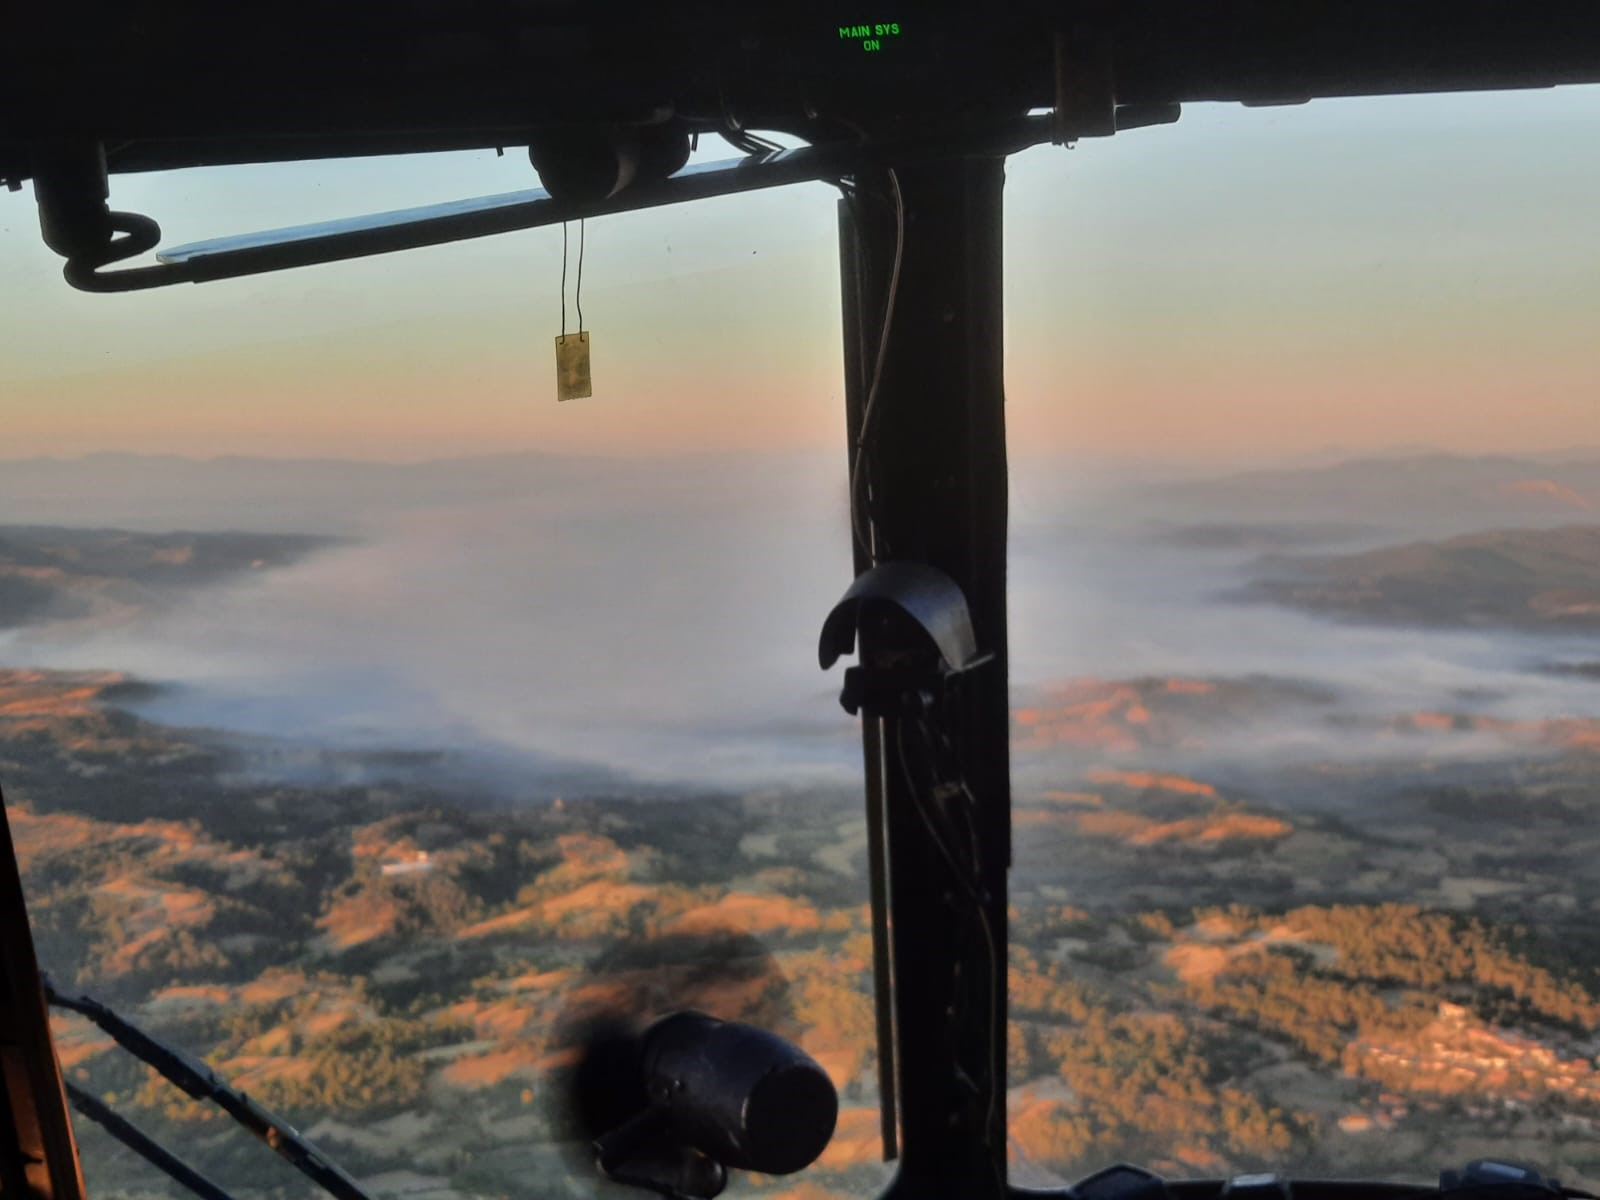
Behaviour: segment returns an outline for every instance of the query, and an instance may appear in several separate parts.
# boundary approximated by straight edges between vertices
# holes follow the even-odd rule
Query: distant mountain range
[[[1257,577],[1242,594],[1342,618],[1400,624],[1513,627],[1553,631],[1600,629],[1600,524],[1543,529],[1506,530],[1465,535],[1438,542],[1417,542],[1339,556],[1274,556],[1263,559]]]
[[[1358,459],[1310,469],[1259,471],[1155,487],[1139,499],[1138,509],[1207,526],[1210,539],[1218,539],[1217,525],[1230,522],[1249,527],[1265,519],[1277,527],[1304,522],[1326,533],[1329,526],[1364,527],[1395,532],[1437,537],[1503,527],[1556,526],[1600,517],[1600,456],[1559,461],[1505,456],[1465,457],[1429,453],[1405,458]]]
[[[758,489],[774,475],[828,482],[843,469],[837,456],[812,450],[755,454],[643,459],[586,458],[525,452],[398,463],[237,456],[212,458],[106,453],[71,459],[41,458],[0,460],[0,520],[15,524],[118,526],[149,531],[179,529],[351,533],[374,515],[533,496],[629,497],[637,484],[671,481],[674,493],[753,480]],[[1375,530],[1375,541],[1394,540],[1395,531],[1432,538],[1490,528],[1562,524],[1600,512],[1600,452],[1586,450],[1562,461],[1546,456],[1463,456],[1422,452],[1197,478],[1193,470],[1160,472],[1149,465],[1020,458],[1014,465],[1018,494],[1045,508],[1084,516],[1101,510],[1094,497],[1110,502],[1106,515],[1162,524],[1168,541],[1205,546],[1297,543],[1292,527],[1305,524],[1321,543]],[[1190,523],[1204,527],[1190,540],[1181,527]]]
[[[570,485],[597,472],[595,460],[538,454],[515,454],[406,463],[367,462],[333,459],[281,459],[230,456],[210,459],[111,453],[72,459],[37,458],[0,461],[0,519],[15,523],[101,526],[113,521],[121,527],[147,530],[195,529],[297,532],[305,530],[349,532],[369,513],[496,499]]]

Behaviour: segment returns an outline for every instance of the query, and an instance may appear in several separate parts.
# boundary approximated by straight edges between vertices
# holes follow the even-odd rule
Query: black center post
[[[920,562],[944,572],[965,594],[979,651],[991,658],[961,678],[941,722],[863,714],[871,853],[887,882],[887,919],[878,969],[880,998],[892,975],[893,1092],[884,1101],[898,1107],[901,1163],[889,1196],[997,1198],[1005,1193],[1006,879],[1011,848],[1006,600],[1007,494],[1002,332],[1002,157],[957,158],[859,174],[839,209],[847,413],[858,576],[878,561]]]

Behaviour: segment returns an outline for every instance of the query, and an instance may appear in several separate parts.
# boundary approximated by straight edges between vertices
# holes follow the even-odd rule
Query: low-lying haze
[[[340,535],[289,564],[230,578],[116,620],[73,620],[0,632],[0,655],[8,665],[123,669],[165,687],[140,710],[162,720],[345,749],[455,750],[541,774],[580,763],[656,783],[741,786],[853,780],[859,768],[853,723],[834,702],[840,679],[818,672],[813,647],[822,619],[850,579],[843,456],[800,455],[615,461],[525,457],[399,465],[168,460],[124,456],[6,464],[0,483],[5,514],[34,522]],[[1071,463],[1023,459],[1013,478],[1013,676],[1019,706],[1074,678],[1269,678],[1314,684],[1338,699],[1325,711],[1264,714],[1199,746],[1142,749],[1143,758],[1494,754],[1502,723],[1585,714],[1595,699],[1592,676],[1559,665],[1593,660],[1584,632],[1368,624],[1239,597],[1270,554],[1337,554],[1480,529],[1571,525],[1600,494],[1600,466],[1429,456],[1216,479],[1129,484],[1078,475]],[[1436,747],[1393,734],[1394,719],[1435,710],[1490,719],[1485,728]],[[1025,779],[1034,765],[1022,748],[1017,767]]]

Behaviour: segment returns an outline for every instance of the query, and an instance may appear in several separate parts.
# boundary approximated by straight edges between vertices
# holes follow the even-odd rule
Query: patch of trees
[[[1110,998],[1082,982],[1069,978],[1058,963],[1042,961],[1025,949],[1013,947],[1010,956],[1008,983],[1008,1001],[1010,1010],[1014,1017],[1046,1022],[1080,1024],[1086,1022],[1093,1012],[1103,1010],[1112,1003]]]
[[[372,924],[385,926],[390,937],[405,939],[424,935],[439,936],[445,935],[483,916],[484,906],[448,875],[432,872],[349,880],[334,890],[328,918],[342,925]]]
[[[1420,1030],[1434,1015],[1432,1007],[1415,1001],[1392,1007],[1375,990],[1308,970],[1308,959],[1286,949],[1262,949],[1239,957],[1228,968],[1210,977],[1190,980],[1189,995],[1203,1007],[1240,1024],[1290,1041],[1311,1057],[1328,1064],[1340,1064],[1347,1041],[1356,1036],[1402,1035]]]
[[[1013,1022],[1008,1032],[1008,1068],[1014,1080],[1059,1077],[1070,1089],[1075,1102],[1029,1117],[1027,1132],[1028,1151],[1055,1169],[1069,1172],[1122,1157],[1137,1161],[1172,1152],[1175,1146],[1201,1147],[1236,1164],[1268,1163],[1282,1157],[1309,1130],[1309,1119],[1288,1112],[1233,1084],[1226,1045],[1196,1031],[1175,1015],[1136,1010],[1081,982],[1068,978],[1063,967],[1014,948],[1011,956],[1010,989]]]
[[[1600,1004],[1576,981],[1533,963],[1513,949],[1506,933],[1465,915],[1426,910],[1414,905],[1387,903],[1376,905],[1307,906],[1290,910],[1279,917],[1267,917],[1249,910],[1225,910],[1254,929],[1280,924],[1306,941],[1330,946],[1337,954],[1331,963],[1301,969],[1299,987],[1315,991],[1319,981],[1341,980],[1371,988],[1411,988],[1441,999],[1452,989],[1466,991],[1474,1007],[1488,1017],[1531,1017],[1578,1030],[1592,1030],[1600,1025]]]
[[[342,1026],[325,1034],[305,1039],[291,1038],[283,1055],[251,1079],[247,1091],[262,1103],[294,1119],[344,1114],[368,1116],[398,1111],[420,1100],[426,1076],[426,1065],[415,1057],[415,1051],[433,1042],[430,1031],[414,1022],[386,1018]],[[160,1111],[171,1120],[205,1119],[211,1115],[153,1074],[133,1098],[139,1107]],[[207,1057],[228,1076],[226,1051],[220,1048]]]
[[[1053,1166],[1069,1170],[1121,1156],[1148,1158],[1151,1150],[1170,1154],[1175,1146],[1201,1146],[1236,1164],[1259,1164],[1281,1159],[1308,1130],[1308,1121],[1230,1083],[1204,1040],[1173,1015],[1149,1013],[1115,1013],[1095,1008],[1082,1023],[1039,1030],[1041,1053],[1076,1096],[1076,1105],[1047,1120],[1041,1148]]]

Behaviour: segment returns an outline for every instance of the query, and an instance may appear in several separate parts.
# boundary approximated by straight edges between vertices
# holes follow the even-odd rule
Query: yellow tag
[[[559,336],[555,339],[558,401],[592,397],[589,334],[585,331],[580,331],[572,335]]]

